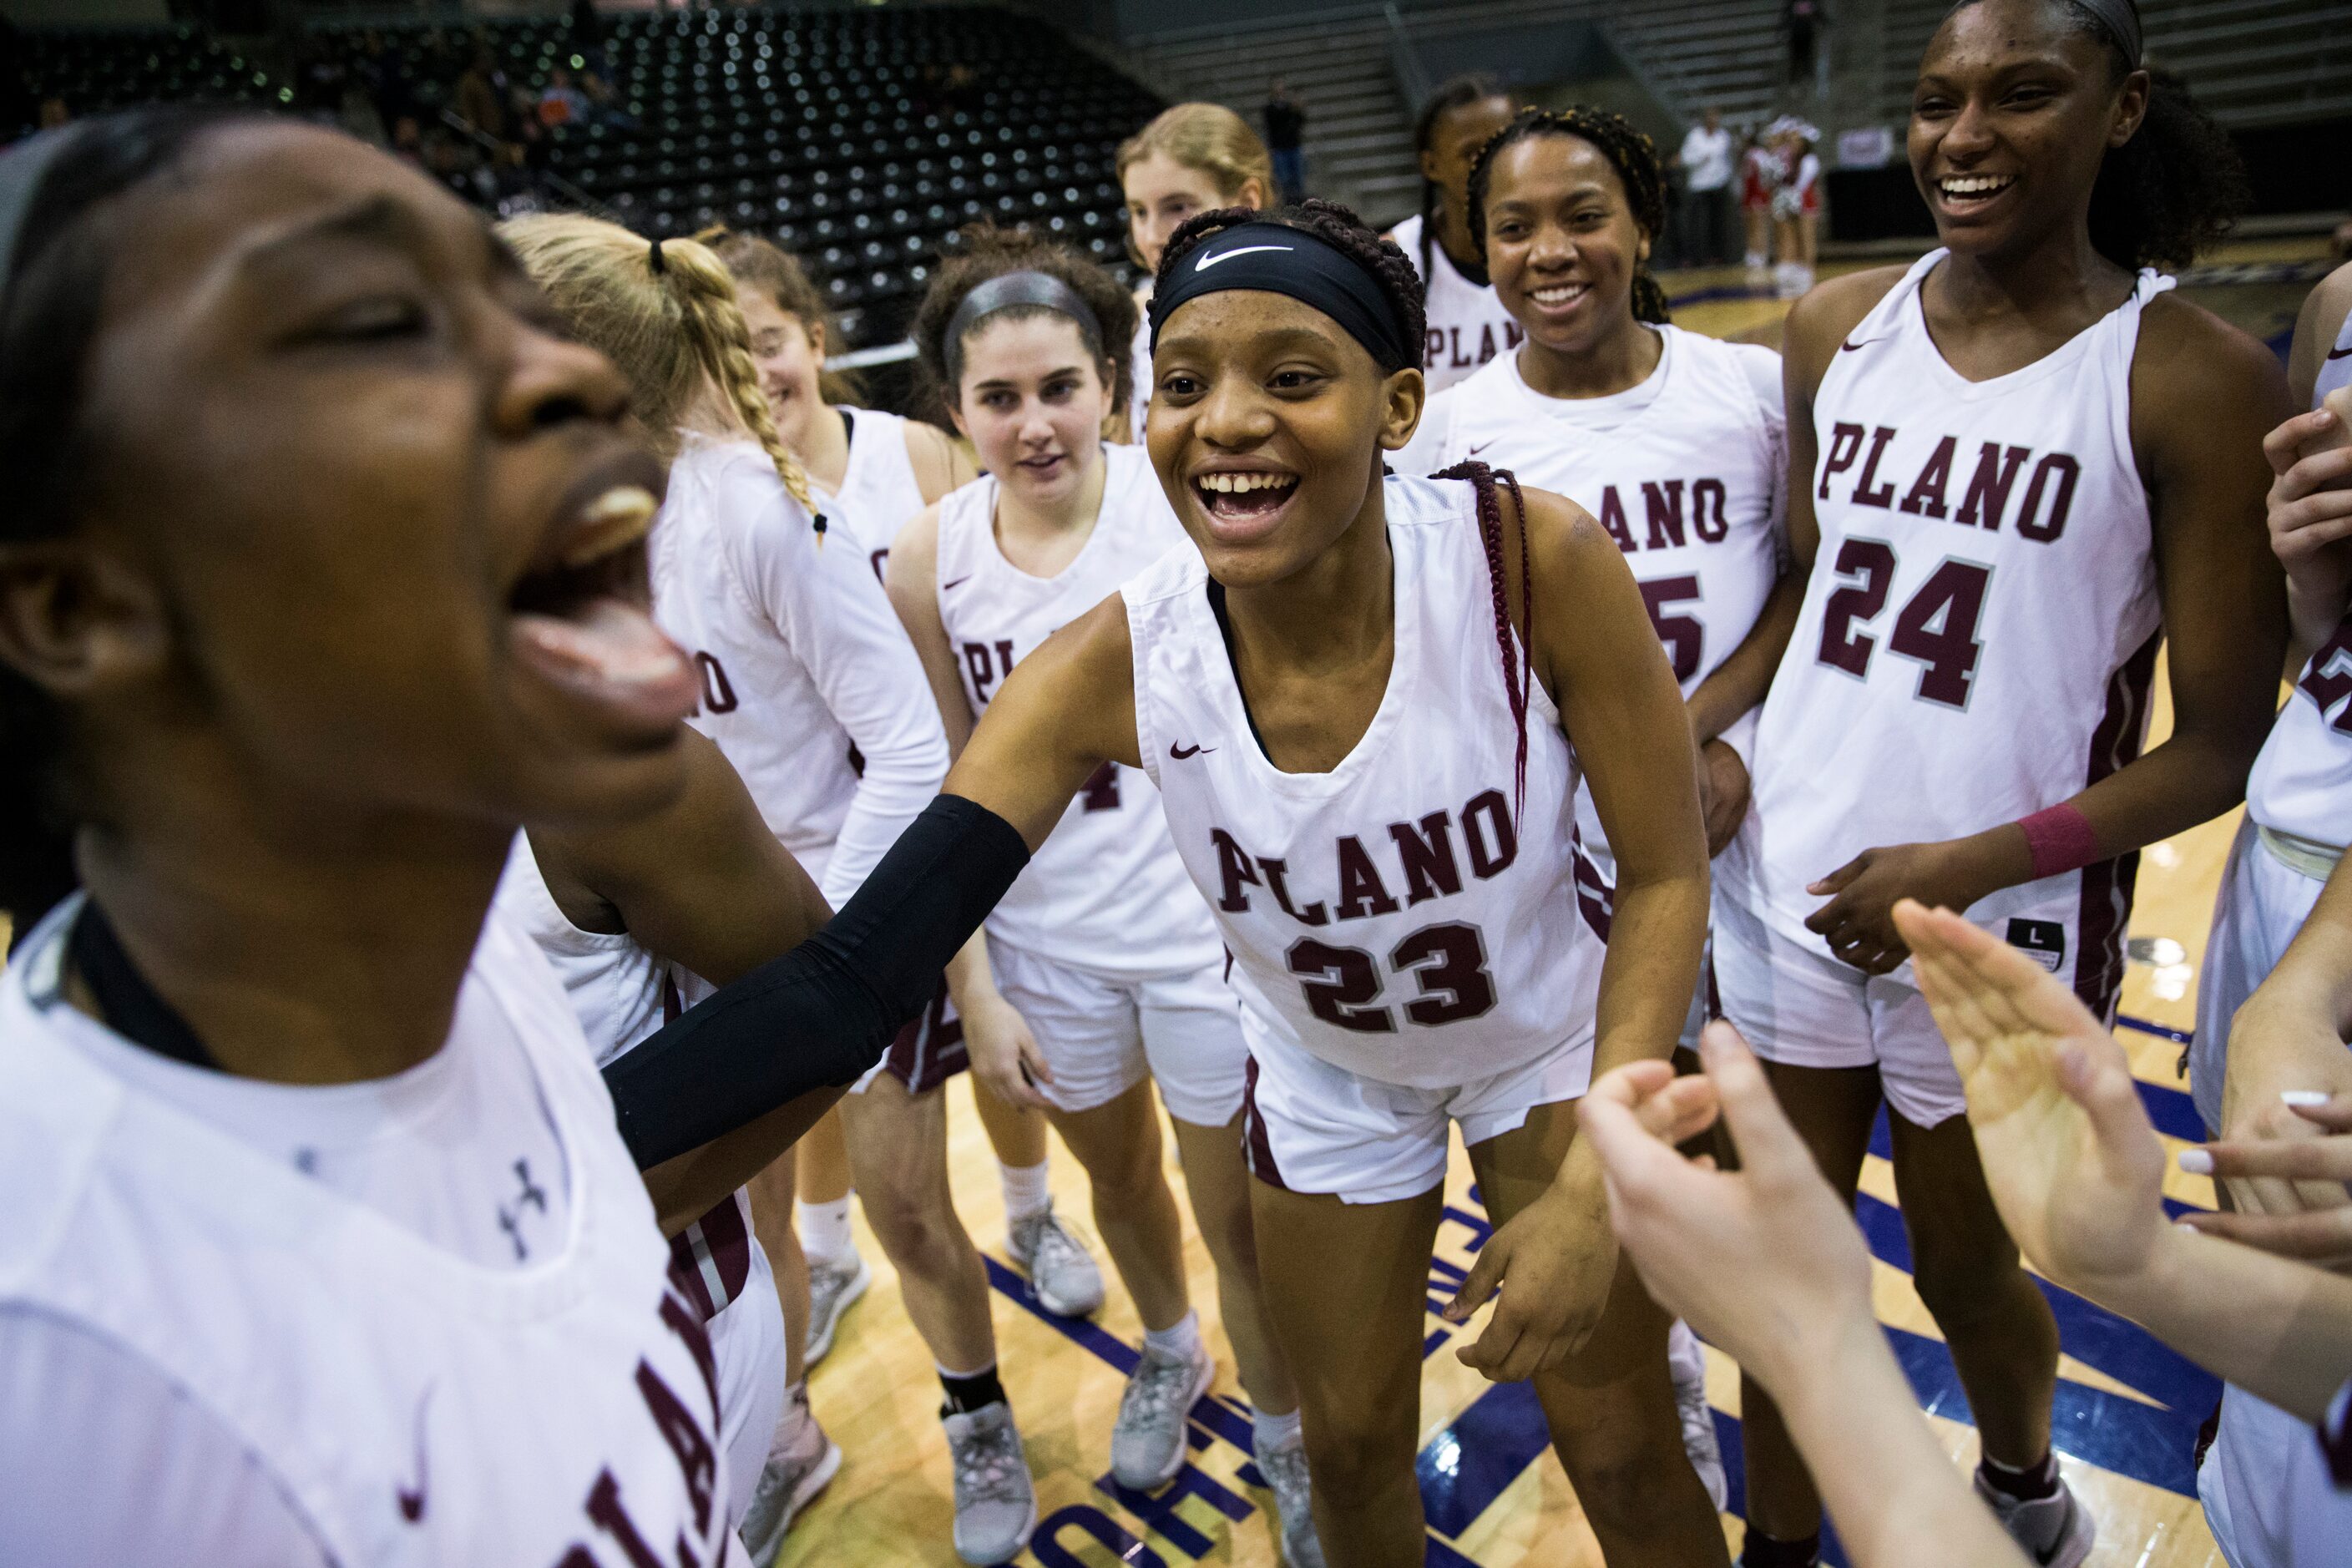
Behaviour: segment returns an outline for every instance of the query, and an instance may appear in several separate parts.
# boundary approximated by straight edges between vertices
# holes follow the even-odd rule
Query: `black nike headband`
[[[1327,315],[1367,350],[1384,372],[1422,366],[1422,344],[1412,340],[1392,301],[1358,258],[1310,231],[1259,220],[1220,231],[1186,257],[1159,286],[1149,309],[1154,351],[1166,323],[1181,305],[1205,294],[1234,289],[1279,293],[1297,300]]]

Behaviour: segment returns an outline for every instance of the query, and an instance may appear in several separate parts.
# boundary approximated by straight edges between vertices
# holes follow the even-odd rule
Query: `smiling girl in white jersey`
[[[2261,540],[2262,437],[2285,404],[2276,363],[2257,342],[2173,296],[2150,262],[2181,265],[2225,220],[2232,164],[2225,141],[2180,95],[2139,69],[2137,20],[2126,0],[1973,0],[1950,13],[1922,59],[1909,135],[1911,164],[1946,245],[1911,267],[1851,274],[1809,294],[1788,321],[1791,574],[1766,624],[1801,600],[1758,730],[1752,815],[1720,864],[1714,966],[1725,1011],[1769,1065],[1777,1091],[1831,1178],[1851,1194],[1884,1097],[1920,1294],[1943,1331],[1982,1439],[1978,1487],[2029,1554],[2071,1565],[2089,1552],[2094,1523],[2059,1478],[2049,1421],[2059,1350],[2054,1320],[1988,1200],[1950,1057],[1911,977],[1890,910],[1902,896],[1952,908],[2044,963],[2104,1017],[2114,1009],[2137,848],[2221,813],[2239,798],[2269,711],[2284,630],[2275,567]],[[1817,1550],[1818,1500],[1769,1404],[1754,1389],[1746,1411],[1751,1564],[1803,1563]],[[2159,634],[2167,639],[2175,724],[2165,743],[2140,755]]]
[[[1001,990],[1028,1027],[1017,1051],[975,1046],[973,1076],[1006,1099],[1044,1108],[1092,1180],[1093,1215],[1146,1330],[1109,1442],[1113,1475],[1139,1491],[1162,1487],[1185,1461],[1187,1414],[1216,1374],[1184,1285],[1181,1218],[1164,1176],[1153,1083],[1173,1120],[1198,1226],[1216,1266],[1227,1333],[1255,1413],[1256,1453],[1282,1514],[1283,1557],[1297,1568],[1319,1568],[1292,1379],[1273,1340],[1257,1282],[1240,1126],[1247,1054],[1210,910],[1187,880],[1149,779],[1106,762],[989,920],[989,952]],[[1101,268],[1039,238],[975,230],[929,289],[913,325],[923,377],[978,452],[987,471],[908,526],[888,584],[932,677],[957,751],[1014,668],[1049,637],[1185,541],[1141,449],[1103,444],[1125,380],[1126,294]]]
[[[1395,226],[1386,237],[1400,247],[1418,274],[1423,296],[1425,345],[1422,367],[1430,392],[1442,390],[1517,347],[1521,329],[1491,286],[1471,230],[1466,184],[1478,150],[1508,122],[1515,106],[1498,81],[1486,75],[1465,75],[1439,85],[1421,109],[1415,130],[1415,147],[1422,176],[1421,211]]]
[[[2249,777],[2246,816],[2225,868],[2199,980],[2197,1026],[2189,1058],[2191,1089],[2207,1128],[2225,1139],[2312,1137],[2311,1124],[2282,1100],[2282,1094],[2352,1090],[2352,1057],[2330,1033],[2281,1026],[2274,1013],[2246,1004],[2279,963],[2338,868],[2352,827],[2352,443],[2344,442],[2346,390],[2352,387],[2352,266],[2324,279],[2305,303],[2288,362],[2292,395],[2311,411],[2286,421],[2264,442],[2275,476],[2270,500],[2271,542],[2286,571],[2294,644],[2306,657]],[[2199,1474],[2213,1534],[2237,1568],[2285,1568],[2298,1506],[2309,1502],[2284,1476],[2302,1480],[2310,1427],[2289,1413],[2233,1385],[2224,1393],[2217,1434]],[[2232,1194],[2239,1208],[2257,1214],[2300,1214],[2307,1205],[2293,1183],[2236,1183]]]
[[[1456,480],[1381,479],[1383,458],[1407,442],[1422,407],[1420,294],[1404,257],[1340,209],[1313,201],[1262,222],[1243,212],[1203,215],[1171,240],[1155,292],[1152,465],[1191,541],[1023,659],[997,691],[950,777],[950,788],[1042,841],[1106,762],[1153,773],[1179,858],[1217,915],[1253,1059],[1246,1121],[1260,1265],[1278,1336],[1297,1364],[1318,1529],[1329,1560],[1360,1568],[1420,1564],[1426,1543],[1414,1474],[1429,1250],[1438,1224],[1451,1126],[1459,1121],[1497,1227],[1449,1314],[1458,1321],[1504,1283],[1494,1320],[1463,1359],[1498,1380],[1532,1376],[1585,1511],[1612,1563],[1722,1564],[1722,1532],[1683,1450],[1664,1352],[1666,1324],[1619,1262],[1571,1109],[1595,1064],[1670,1052],[1695,982],[1705,917],[1705,846],[1680,697],[1620,553],[1586,515],[1557,497]],[[1601,952],[1608,903],[1573,851],[1573,793],[1584,769],[1621,857],[1614,943]]]

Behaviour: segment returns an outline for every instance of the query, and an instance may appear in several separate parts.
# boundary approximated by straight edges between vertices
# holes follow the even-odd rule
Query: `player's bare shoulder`
[[[2153,297],[2144,308],[2131,370],[2131,426],[2135,448],[2159,468],[2168,450],[2192,457],[2234,430],[2251,432],[2248,451],[2259,447],[2260,437],[2293,412],[2284,369],[2265,344],[2202,306],[2168,291]]]
[[[1785,361],[1801,370],[1804,384],[1817,384],[1832,355],[1843,351],[1853,331],[1902,280],[1908,270],[1900,265],[1863,269],[1823,280],[1794,303],[1784,322],[1781,352]]]

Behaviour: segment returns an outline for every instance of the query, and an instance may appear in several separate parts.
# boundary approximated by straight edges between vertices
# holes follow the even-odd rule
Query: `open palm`
[[[2058,981],[2030,958],[1951,912],[1904,900],[1895,916],[1913,953],[1920,985],[1950,1048],[1966,1094],[1969,1117],[1990,1190],[2013,1238],[2038,1267],[2061,1280],[2091,1282],[2125,1277],[2145,1265],[2162,1232],[2163,1151],[2138,1098],[2125,1055],[2106,1028]]]

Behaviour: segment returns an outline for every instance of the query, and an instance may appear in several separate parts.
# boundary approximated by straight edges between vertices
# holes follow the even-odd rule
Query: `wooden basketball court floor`
[[[1219,1330],[1212,1270],[1196,1237],[1187,1245],[1194,1302],[1222,1361],[1219,1383],[1193,1412],[1191,1464],[1159,1497],[1125,1492],[1108,1476],[1108,1436],[1141,1328],[1113,1277],[1107,1307],[1090,1322],[1055,1319],[1037,1308],[1004,1259],[1002,1209],[990,1151],[962,1080],[950,1089],[953,1163],[965,1222],[989,1258],[1003,1376],[1024,1430],[1039,1495],[1040,1525],[1022,1563],[1042,1568],[1176,1568],[1198,1563],[1274,1568],[1271,1503],[1249,1463],[1249,1422]],[[890,1268],[860,1217],[858,1241],[877,1277],[811,1379],[814,1410],[846,1453],[838,1479],[795,1526],[778,1561],[788,1568],[950,1564],[951,1487],[931,1362],[899,1306]],[[2217,1383],[2131,1324],[2046,1283],[2064,1344],[2055,1437],[2069,1477],[2101,1521],[2093,1568],[2223,1568],[2197,1504],[2190,1455],[2198,1426],[2214,1406]],[[1432,1311],[1427,1322],[1419,1467],[1433,1568],[1598,1568],[1601,1558],[1525,1385],[1490,1385],[1453,1354],[1485,1321],[1454,1330]],[[2218,875],[2238,821],[2234,813],[2144,854],[2132,933],[2150,961],[2132,963],[2119,1029],[2168,1149],[2200,1135],[2179,1068]],[[1913,1287],[1882,1129],[1864,1182],[1859,1216],[1876,1256],[1876,1309],[1927,1415],[1958,1464],[1973,1464],[1976,1438],[1948,1352]],[[2326,268],[2315,241],[2240,244],[2183,280],[2191,296],[2284,351],[2296,307]],[[1697,331],[1777,343],[1784,306],[1753,293],[1736,271],[1670,277],[1678,322]],[[1433,1307],[1448,1299],[1488,1229],[1457,1143],[1430,1286]],[[1710,1348],[1708,1386],[1735,1494],[1723,1525],[1735,1553],[1739,1537],[1738,1379],[1735,1366]],[[1076,1161],[1055,1147],[1055,1188],[1059,1210],[1086,1226],[1087,1184]],[[2167,1183],[2171,1204],[2210,1207],[2210,1182],[2173,1171]],[[2157,735],[2169,723],[2159,679]],[[1170,1178],[1182,1193],[1171,1140]]]

